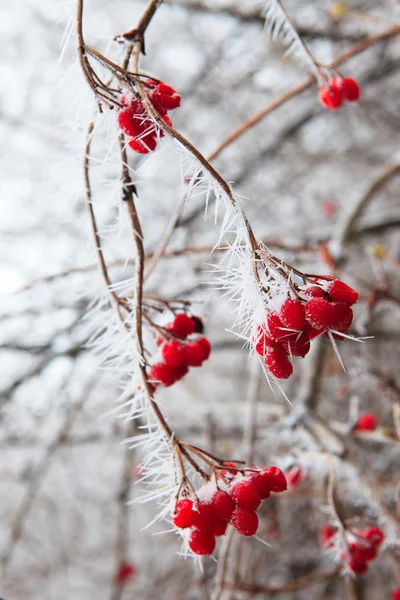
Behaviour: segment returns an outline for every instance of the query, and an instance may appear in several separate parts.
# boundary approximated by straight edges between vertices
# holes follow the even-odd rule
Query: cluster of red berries
[[[319,99],[322,105],[329,110],[335,110],[339,108],[344,101],[353,102],[357,101],[360,96],[360,87],[357,81],[352,78],[347,78],[335,77],[330,80],[327,86],[321,87],[319,91]]]
[[[340,333],[347,334],[353,319],[353,312],[351,307],[358,300],[358,293],[342,281],[332,278],[325,287],[317,279],[313,281],[318,285],[309,286],[303,289],[303,294],[296,299],[289,298],[283,302],[279,312],[270,312],[267,316],[266,324],[258,327],[255,350],[262,357],[269,372],[278,379],[286,379],[293,373],[293,367],[289,357],[305,357],[310,349],[310,341],[321,334],[328,335],[328,331],[333,330],[335,339],[342,340]]]
[[[199,336],[203,330],[203,325],[200,317],[191,317],[185,313],[177,313],[172,321],[165,328],[174,339],[165,340],[164,338],[160,338],[156,341],[160,347],[162,360],[155,363],[151,368],[149,374],[149,381],[151,381],[154,389],[160,384],[166,387],[168,387],[184,377],[188,372],[190,367],[197,367],[201,366],[203,362],[209,358],[211,351],[211,345],[207,338]],[[196,334],[198,337],[191,337]]]
[[[269,498],[272,492],[280,493],[287,489],[287,482],[284,474],[277,466],[270,466],[262,469],[258,467],[251,467],[252,471],[245,475],[233,470],[221,472],[227,482],[221,485],[218,489],[213,481],[198,491],[199,500],[196,507],[193,501],[187,498],[179,500],[171,520],[178,529],[188,529],[188,546],[193,553],[199,555],[211,555],[216,545],[216,537],[224,535],[229,523],[233,526],[240,535],[248,537],[255,535],[259,523],[256,511],[260,505],[261,501]],[[232,463],[224,463],[229,467],[236,468]]]
[[[163,138],[164,133],[161,129],[157,130],[156,126],[149,116],[141,99],[133,97],[129,101],[124,95],[121,99],[121,104],[125,107],[118,114],[118,123],[120,128],[129,138],[128,144],[130,148],[140,154],[146,154],[156,149],[158,135]],[[158,82],[148,79],[143,82],[149,99],[164,121],[171,127],[173,123],[167,114],[168,111],[179,107],[181,98],[179,94],[171,87],[162,82]]]
[[[376,416],[372,413],[363,413],[358,419],[354,427],[354,431],[372,431],[376,429],[378,425],[378,420]]]
[[[366,573],[370,563],[377,558],[379,549],[385,538],[383,531],[374,525],[363,530],[353,528],[350,532],[346,532],[346,537],[347,551],[342,553],[341,557],[347,568],[355,574],[360,575]],[[331,525],[324,525],[320,531],[320,540],[322,545],[327,548],[331,548],[335,547],[337,529]]]

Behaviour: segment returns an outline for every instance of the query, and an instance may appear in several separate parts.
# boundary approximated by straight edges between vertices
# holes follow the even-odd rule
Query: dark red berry
[[[307,333],[303,332],[300,334],[295,334],[290,338],[282,343],[284,350],[289,354],[296,357],[305,357],[310,350],[310,341]]]
[[[201,343],[199,343],[197,339],[196,341],[191,341],[185,344],[185,360],[186,364],[192,367],[197,367],[201,366],[205,359],[204,349]]]
[[[256,488],[262,500],[270,497],[271,488],[270,487],[270,479],[268,475],[261,472],[256,473],[251,473],[250,476],[252,482]]]
[[[123,585],[127,584],[134,576],[137,571],[135,566],[131,562],[124,561],[119,565],[116,576],[116,580],[118,584]]]
[[[203,355],[205,361],[209,358],[212,349],[211,344],[207,338],[201,337],[203,338],[199,338],[196,340],[197,344],[201,346],[203,350]]]
[[[195,530],[191,532],[188,543],[189,547],[195,554],[200,555],[211,555],[215,549],[216,543],[214,535],[210,532],[202,532]]]
[[[305,315],[303,306],[301,302],[297,300],[293,299],[287,299],[282,305],[279,315],[279,317],[285,327],[298,331],[302,330],[305,324]]]
[[[189,499],[183,499],[178,502],[176,506],[176,510],[172,520],[175,526],[181,529],[192,527],[194,523],[196,513],[193,509],[193,501]]]
[[[351,559],[348,564],[350,570],[354,572],[355,574],[360,575],[365,573],[368,571],[368,567],[367,563],[351,558]]]
[[[306,318],[311,327],[318,330],[325,330],[331,327],[334,319],[334,315],[332,305],[324,298],[313,298],[306,303],[305,310]]]
[[[227,520],[219,519],[220,518],[216,519],[213,531],[213,535],[218,537],[219,536],[223,536],[225,533],[228,525],[228,521]]]
[[[375,430],[378,424],[378,419],[374,414],[370,413],[365,413],[360,415],[354,428],[354,430],[359,431],[370,431]]]
[[[198,505],[198,511],[194,511],[194,522],[193,524],[194,528],[202,532],[212,532],[214,528],[215,522],[217,517],[214,511],[211,503],[199,502]]]
[[[326,108],[330,110],[336,110],[341,106],[342,102],[342,94],[336,84],[335,80],[331,80],[328,86],[322,87],[319,91],[319,99],[322,105]]]
[[[304,327],[304,332],[308,337],[310,341],[314,339],[320,335],[325,331],[321,329],[316,329],[312,327],[310,326],[312,325],[306,325],[305,329]]]
[[[329,294],[330,299],[334,302],[343,302],[351,306],[357,302],[359,294],[352,288],[343,282],[339,280],[333,280],[328,286],[327,290]]]
[[[261,498],[256,486],[251,479],[241,481],[235,484],[232,489],[232,497],[236,505],[242,508],[253,510],[257,509],[261,502]]]
[[[349,305],[342,302],[338,302],[333,304],[332,305],[334,315],[333,320],[332,329],[336,330],[343,333],[347,333],[351,325],[353,318],[353,312]]]
[[[181,380],[189,371],[189,367],[185,364],[183,364],[179,366],[174,368],[174,369],[176,380],[177,381]]]
[[[355,79],[351,78],[343,78],[339,83],[339,88],[343,98],[348,101],[353,102],[358,100],[361,92],[360,87],[358,83]]]
[[[357,562],[369,562],[375,559],[378,553],[376,547],[373,545],[364,544],[366,545],[361,545],[361,543],[355,542],[351,542],[349,545],[349,551],[353,560]]]
[[[178,367],[185,363],[185,351],[184,346],[180,343],[173,340],[165,343],[162,347],[162,355],[164,360],[166,364],[172,367]]]
[[[172,333],[178,336],[185,338],[191,334],[195,331],[195,324],[193,320],[185,312],[176,314],[172,323],[168,324],[166,328]]]
[[[150,120],[145,118],[146,112],[144,107],[141,101],[134,99],[129,103],[129,106],[119,112],[117,118],[120,129],[128,136],[135,137],[144,132],[151,122]]]
[[[243,508],[236,508],[232,515],[231,522],[233,527],[237,530],[239,534],[246,537],[253,536],[256,532],[258,528],[258,517],[255,511]]]
[[[280,347],[271,350],[267,355],[265,359],[265,364],[268,369],[270,373],[278,379],[287,379],[291,375],[293,371],[293,367],[289,360],[288,356],[284,349]]]
[[[192,316],[191,318],[195,324],[195,328],[194,332],[197,333],[203,333],[204,331],[204,324],[201,318],[197,316]]]
[[[176,380],[176,373],[174,368],[169,366],[164,363],[155,363],[151,368],[149,374],[149,380],[153,382],[158,382],[162,384],[166,387],[171,386]]]
[[[305,294],[312,297],[324,297],[324,292],[322,288],[318,286],[311,286],[307,288],[306,287]]]
[[[277,314],[273,313],[269,313],[267,317],[267,325],[269,334],[273,339],[277,341],[281,341],[291,336],[293,332],[287,330],[287,329]]]
[[[287,484],[286,477],[282,470],[275,466],[265,467],[262,471],[263,475],[268,478],[270,490],[277,493],[285,491],[287,488]]]
[[[233,512],[235,505],[233,500],[231,496],[228,492],[222,490],[218,490],[214,495],[212,499],[212,503],[214,512],[219,519],[229,520]]]

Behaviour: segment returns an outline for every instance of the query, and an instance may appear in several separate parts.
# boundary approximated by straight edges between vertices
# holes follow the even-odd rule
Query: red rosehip
[[[125,585],[133,578],[137,571],[135,566],[131,562],[124,561],[119,565],[116,576],[116,580],[119,585]]]
[[[319,91],[319,99],[322,105],[326,108],[330,110],[336,110],[341,106],[342,102],[342,94],[337,85],[335,80],[333,78],[327,86],[322,87]]]
[[[358,83],[355,79],[351,78],[343,78],[339,83],[339,88],[343,98],[348,101],[353,102],[358,100],[361,92],[360,87]]]
[[[257,509],[261,502],[261,498],[256,486],[254,484],[251,479],[241,481],[235,484],[232,489],[232,497],[237,506],[248,509],[253,510]]]
[[[296,300],[289,298],[282,305],[279,315],[279,317],[285,327],[298,331],[302,330],[305,324],[305,316],[304,309],[302,303]]]
[[[215,549],[216,543],[214,535],[210,532],[202,532],[195,530],[191,532],[188,543],[190,548],[195,554],[200,555],[211,555]]]
[[[308,322],[314,329],[321,330],[325,330],[331,327],[333,323],[334,315],[332,305],[324,298],[313,298],[306,303],[305,310],[306,318]]]
[[[310,341],[307,333],[303,332],[300,335],[296,334],[287,340],[282,343],[284,350],[289,354],[296,357],[305,357],[310,350]]]
[[[330,299],[334,302],[342,302],[347,304],[351,306],[357,302],[359,294],[352,288],[343,282],[339,280],[333,280],[329,285],[327,289]]]
[[[219,536],[223,536],[225,533],[228,525],[228,521],[227,520],[219,519],[220,518],[216,519],[215,524],[213,530],[213,535],[218,537]]]
[[[235,507],[234,501],[231,496],[228,492],[222,490],[218,490],[214,495],[212,499],[212,504],[214,512],[219,519],[228,520],[230,519],[232,514]]]
[[[181,529],[192,527],[194,524],[196,514],[193,508],[193,501],[189,499],[182,499],[177,503],[175,513],[172,520],[175,526]]]
[[[277,493],[285,491],[287,488],[287,482],[286,477],[282,470],[276,466],[265,467],[262,471],[263,476],[268,478],[270,490]]]
[[[172,323],[168,324],[166,329],[175,335],[185,338],[189,335],[193,333],[195,329],[195,324],[193,320],[185,313],[176,314]]]
[[[332,538],[336,533],[336,528],[332,525],[328,524],[321,527],[319,535],[321,545],[328,548],[333,546]]]
[[[194,511],[194,522],[193,524],[194,528],[202,532],[212,532],[217,518],[211,503],[203,502],[198,502],[198,511]]]
[[[176,341],[172,340],[167,342],[163,345],[161,350],[163,358],[166,364],[172,367],[178,367],[185,363],[185,351],[184,346],[180,343]]]
[[[332,328],[343,333],[347,333],[351,325],[353,318],[353,312],[349,305],[342,302],[339,302],[332,304],[333,312],[333,321]]]
[[[378,419],[374,414],[370,413],[365,413],[360,415],[354,428],[354,430],[359,431],[370,431],[375,430],[378,424]]]
[[[288,483],[291,487],[294,487],[298,485],[302,481],[304,474],[303,469],[300,467],[293,467],[286,472],[286,479]]]
[[[231,523],[238,533],[245,537],[253,536],[256,532],[258,528],[258,517],[255,511],[243,508],[237,508],[233,513],[231,519]]]
[[[149,381],[162,383],[166,387],[170,386],[176,382],[176,373],[174,368],[164,363],[155,363],[151,368],[149,374]]]
[[[279,347],[271,350],[267,355],[265,359],[265,364],[268,369],[272,375],[279,379],[287,379],[291,375],[293,371],[293,367],[289,359],[287,354],[283,348]]]
[[[291,336],[293,332],[287,330],[279,317],[276,313],[269,313],[267,316],[267,325],[269,334],[273,339],[277,341],[281,341]]]

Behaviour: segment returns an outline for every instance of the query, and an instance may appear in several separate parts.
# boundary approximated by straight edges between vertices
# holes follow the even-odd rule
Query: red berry
[[[181,98],[179,94],[171,87],[162,82],[160,82],[153,91],[150,92],[149,96],[152,102],[159,112],[161,111],[157,107],[160,107],[164,113],[168,110],[172,110],[180,106],[180,102]]]
[[[255,534],[258,528],[258,518],[257,514],[253,511],[245,508],[236,508],[232,515],[231,523],[238,532],[240,534],[247,537],[251,536]]]
[[[329,83],[329,86],[322,87],[319,91],[319,99],[322,105],[326,108],[330,110],[336,110],[341,106],[342,102],[342,96],[341,92],[337,86],[336,82],[333,78]]]
[[[324,331],[324,330],[312,328],[310,325],[306,325],[304,332],[308,337],[310,341],[322,334]]]
[[[332,538],[336,533],[336,529],[333,525],[328,524],[321,527],[319,535],[321,545],[328,548],[333,546]]]
[[[383,532],[380,528],[372,526],[368,528],[360,533],[361,537],[369,541],[373,544],[377,546],[378,546],[382,543],[385,538],[385,536]]]
[[[251,473],[250,477],[253,484],[256,488],[262,500],[267,499],[270,495],[271,490],[270,485],[270,479],[268,475],[261,472],[256,473]]]
[[[233,512],[235,506],[233,500],[231,496],[228,492],[222,490],[218,490],[214,495],[212,499],[212,504],[214,511],[216,515],[219,519],[229,520]]]
[[[202,345],[196,340],[189,342],[185,345],[185,360],[188,365],[192,367],[197,367],[201,366],[205,359],[204,356],[204,349]]]
[[[400,600],[400,588],[393,590],[392,595],[392,600]]]
[[[183,364],[178,367],[175,367],[174,369],[176,380],[177,381],[181,380],[189,371],[189,367],[185,364]]]
[[[190,548],[195,554],[200,555],[211,555],[215,549],[216,543],[214,535],[210,532],[206,533],[195,530],[191,532],[188,543]]]
[[[333,304],[332,305],[334,317],[333,320],[332,328],[338,331],[343,333],[347,333],[351,325],[353,318],[353,312],[349,305],[342,302],[338,302]]]
[[[274,313],[269,313],[267,316],[267,324],[269,333],[272,338],[277,341],[281,341],[286,338],[291,336],[293,332],[287,330],[278,315]]]
[[[292,337],[282,343],[284,350],[289,354],[296,357],[305,357],[310,350],[310,341],[307,333],[303,332],[300,335],[298,334],[293,335]]]
[[[130,580],[133,578],[137,571],[134,565],[131,563],[124,561],[119,566],[117,571],[116,578],[117,583],[121,585],[125,585]]]
[[[361,90],[360,92],[360,87],[358,83],[355,79],[351,78],[343,78],[339,83],[339,88],[343,98],[348,101],[353,102],[358,100],[360,96]]]
[[[198,502],[198,511],[194,511],[194,522],[193,524],[194,528],[202,532],[209,532],[213,531],[216,520],[216,516],[214,512],[212,504],[204,502]]]
[[[351,306],[357,302],[359,294],[352,288],[343,282],[339,280],[333,280],[329,285],[327,289],[330,299],[334,302],[343,302]]]
[[[175,526],[181,529],[192,527],[194,523],[196,513],[193,509],[193,501],[189,499],[182,499],[177,503],[176,508],[175,514],[172,519]]]
[[[172,126],[172,121],[168,115],[163,115],[162,118],[171,128]]]
[[[359,418],[353,430],[360,431],[371,431],[375,430],[378,424],[378,419],[374,414],[370,413],[363,413]]]
[[[230,470],[222,470],[221,473],[224,477],[229,477],[234,478],[237,474],[237,468],[235,464],[231,462],[224,462],[223,464],[230,468]]]
[[[262,326],[258,326],[257,331],[257,335],[254,339],[256,353],[263,357],[268,352],[270,348],[278,347],[279,343],[267,334],[265,330]]]
[[[293,367],[289,360],[288,356],[283,348],[279,347],[271,350],[267,355],[265,359],[265,363],[270,373],[278,379],[287,379],[291,375],[293,371]]]
[[[151,122],[147,119],[143,118],[146,114],[145,109],[141,101],[134,99],[130,102],[128,107],[120,111],[117,118],[120,129],[128,136],[136,137],[146,129]]]
[[[203,350],[203,359],[206,360],[208,359],[211,353],[211,349],[212,349],[211,345],[208,339],[203,337],[196,340],[197,344],[201,346]]]
[[[377,550],[375,546],[366,544],[362,545],[356,542],[350,542],[349,545],[349,550],[353,560],[357,562],[369,562],[375,559],[377,555]]]
[[[324,298],[317,297],[308,301],[305,307],[306,318],[308,322],[314,329],[321,330],[325,330],[331,327],[334,319],[334,315],[332,305]]]
[[[182,344],[176,341],[172,340],[164,344],[162,348],[162,355],[164,360],[166,364],[172,367],[178,367],[185,363],[185,352],[184,348]]]
[[[139,138],[135,138],[129,141],[128,144],[131,149],[140,154],[147,154],[155,149],[157,144],[157,140],[154,133],[148,133],[150,134],[143,135]]]
[[[322,288],[318,286],[311,286],[307,288],[306,287],[305,294],[307,294],[308,296],[317,297],[324,297],[324,292]]]
[[[353,558],[352,557],[348,564],[350,570],[359,575],[366,573],[368,570],[368,564],[362,561],[359,561]]]
[[[286,472],[286,479],[288,483],[291,487],[295,487],[296,486],[302,481],[304,473],[301,467],[293,467]]]
[[[185,338],[191,334],[195,331],[195,324],[193,320],[185,313],[176,314],[172,323],[168,324],[166,328],[172,333],[178,336]]]
[[[268,478],[270,490],[277,493],[285,491],[287,488],[287,484],[286,477],[282,470],[275,466],[265,467],[262,471],[264,477]]]
[[[170,386],[177,381],[175,369],[164,363],[155,363],[151,368],[149,374],[149,380],[154,382],[158,382],[162,384],[166,387]]]
[[[220,519],[216,519],[213,531],[213,535],[216,536],[223,536],[225,533],[228,525],[228,521],[226,520]]]
[[[261,498],[256,486],[251,479],[241,481],[235,484],[232,489],[232,497],[237,506],[248,509],[253,510],[257,509],[261,502]]]
[[[305,316],[304,309],[302,303],[297,300],[292,299],[288,298],[282,305],[279,315],[279,317],[285,327],[298,331],[302,330],[305,324]]]

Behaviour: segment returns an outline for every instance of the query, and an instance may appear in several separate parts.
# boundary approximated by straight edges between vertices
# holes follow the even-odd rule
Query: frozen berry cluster
[[[353,319],[353,312],[351,307],[358,300],[358,293],[342,281],[333,278],[323,283],[318,279],[314,280],[315,285],[310,285],[301,289],[296,299],[288,298],[282,304],[279,311],[268,313],[266,323],[258,327],[257,335],[255,339],[255,350],[263,359],[269,373],[278,379],[287,379],[293,372],[291,357],[304,357],[309,353],[311,341],[319,335],[324,334],[328,336],[328,332],[332,331],[335,339],[342,340],[341,333],[347,334]]]
[[[352,102],[358,101],[360,94],[360,87],[358,83],[355,79],[351,78],[334,77],[329,81],[327,86],[321,87],[319,91],[319,100],[324,107],[330,110],[337,110],[345,101]]]
[[[287,489],[286,476],[277,466],[270,466],[262,469],[258,467],[251,467],[251,472],[242,473],[234,470],[235,465],[226,463],[232,470],[222,472],[224,480],[218,488],[214,482],[210,482],[197,492],[198,498],[197,507],[191,499],[185,498],[178,501],[172,520],[177,529],[187,529],[187,542],[190,549],[195,555],[211,555],[216,547],[216,537],[223,536],[227,530],[228,524],[232,525],[240,535],[247,537],[254,536],[258,528],[258,516],[256,512],[262,501],[270,497],[271,492],[279,493]]]
[[[368,570],[369,564],[377,558],[379,549],[385,538],[383,531],[375,525],[361,530],[355,528],[350,531],[345,531],[347,550],[341,553],[341,558],[348,570],[357,575],[365,574]],[[320,531],[320,540],[322,545],[326,548],[334,548],[338,542],[337,529],[333,526],[329,524],[322,527]]]
[[[168,387],[184,377],[188,372],[190,367],[199,367],[209,358],[211,351],[211,345],[207,338],[200,335],[203,330],[202,320],[198,317],[192,317],[183,312],[175,315],[173,321],[166,325],[165,329],[169,337],[166,339],[161,337],[156,341],[160,347],[160,360],[153,364],[149,372],[149,380],[155,389],[159,384]]]
[[[141,99],[133,97],[129,100],[124,96],[120,99],[123,107],[118,114],[118,123],[120,128],[128,137],[128,144],[131,149],[140,154],[146,154],[154,150],[157,146],[158,136],[163,137],[164,133],[161,129],[157,128],[152,120],[149,116],[145,107]],[[164,121],[170,126],[172,126],[172,122],[167,112],[180,106],[181,97],[173,88],[162,82],[157,82],[151,79],[143,80],[143,84],[149,99]]]

